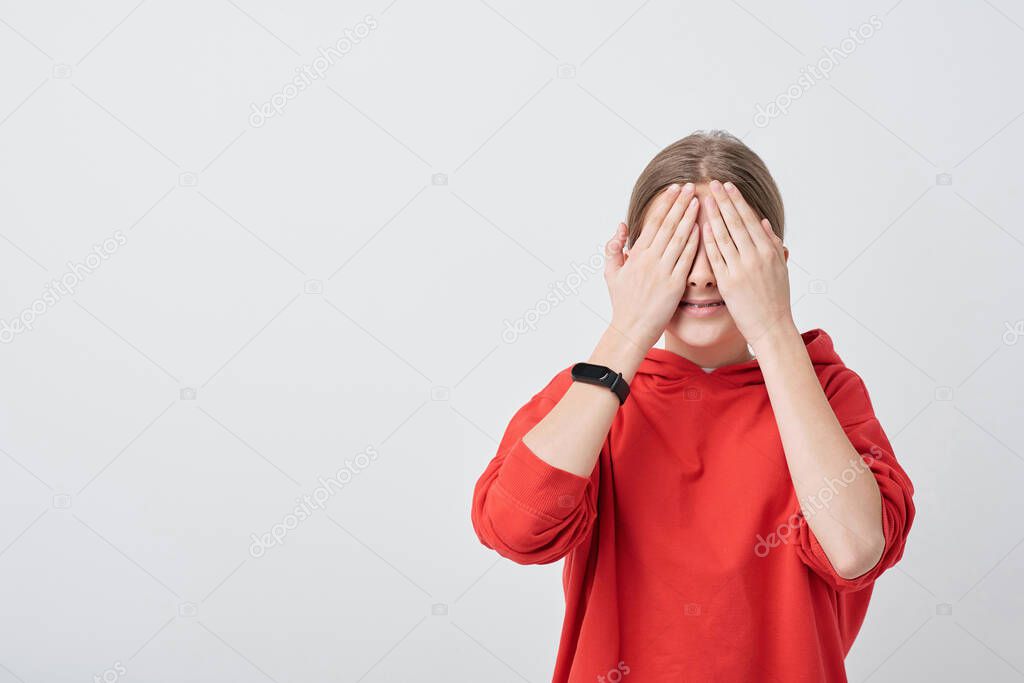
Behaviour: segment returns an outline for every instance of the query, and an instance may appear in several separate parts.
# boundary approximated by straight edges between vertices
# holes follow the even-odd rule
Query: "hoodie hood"
[[[717,377],[735,386],[744,386],[764,384],[763,374],[756,358],[746,361],[722,366],[708,373],[696,363],[684,357],[662,348],[651,348],[638,368],[637,375],[643,374],[665,381],[682,380],[704,375]],[[842,365],[842,361],[835,351],[832,340],[824,330],[817,328],[800,333],[816,371],[820,370],[819,366]]]

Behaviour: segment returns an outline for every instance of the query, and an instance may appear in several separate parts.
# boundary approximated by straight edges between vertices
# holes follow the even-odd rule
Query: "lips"
[[[716,307],[720,306],[724,306],[724,301],[720,300],[696,301],[687,301],[685,300],[680,302],[680,307],[699,309]]]
[[[709,300],[691,301],[685,300],[680,302],[678,309],[683,315],[692,318],[710,318],[722,315],[727,309],[723,300]]]

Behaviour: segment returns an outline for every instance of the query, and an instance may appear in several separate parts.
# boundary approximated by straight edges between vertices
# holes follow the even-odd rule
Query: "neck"
[[[747,361],[753,358],[744,338],[738,334],[728,340],[724,340],[712,346],[697,346],[688,344],[674,334],[666,333],[665,349],[671,352],[684,357],[704,368],[715,368]]]

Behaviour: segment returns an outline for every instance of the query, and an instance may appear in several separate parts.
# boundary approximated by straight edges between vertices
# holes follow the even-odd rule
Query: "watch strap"
[[[572,366],[572,380],[607,388],[617,396],[621,405],[624,403],[630,392],[628,383],[621,374],[605,366],[582,362]]]

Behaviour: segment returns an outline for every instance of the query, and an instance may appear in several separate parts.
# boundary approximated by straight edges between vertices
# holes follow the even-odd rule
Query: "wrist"
[[[774,323],[754,341],[750,343],[756,357],[768,355],[797,339],[802,346],[803,342],[799,331],[791,316],[785,316]]]
[[[589,363],[606,366],[612,370],[621,374],[627,383],[631,381],[649,349],[630,335],[610,326],[602,335],[588,361]]]

